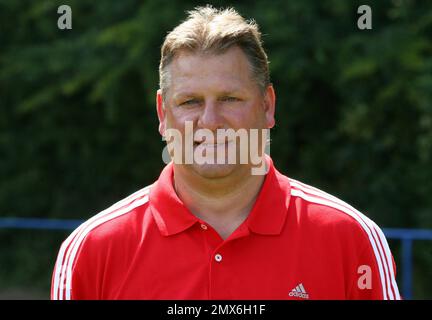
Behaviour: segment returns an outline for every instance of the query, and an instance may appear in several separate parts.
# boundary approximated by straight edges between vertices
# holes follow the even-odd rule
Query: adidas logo
[[[295,287],[289,294],[290,297],[297,297],[305,299],[309,299],[309,295],[308,294],[304,288],[302,283],[301,283]]]

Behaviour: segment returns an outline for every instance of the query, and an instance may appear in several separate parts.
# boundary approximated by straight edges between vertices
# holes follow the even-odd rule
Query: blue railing
[[[420,229],[398,229],[384,228],[383,231],[385,235],[388,239],[397,239],[401,240],[402,244],[402,248],[401,257],[402,263],[401,267],[402,273],[402,293],[404,299],[412,299],[412,254],[413,240],[432,240],[432,230]]]
[[[51,219],[29,218],[0,218],[0,228],[19,229],[33,229],[56,230],[72,230],[79,226],[84,220],[77,220],[55,219]]]
[[[432,230],[420,229],[402,229],[382,228],[383,232],[388,239],[397,239],[402,241],[402,250],[401,257],[402,263],[401,267],[402,273],[402,295],[404,299],[412,299],[412,259],[412,249],[414,240],[432,240]],[[79,226],[84,220],[46,219],[30,218],[0,218],[0,228],[17,229],[33,229],[56,230],[72,230]]]

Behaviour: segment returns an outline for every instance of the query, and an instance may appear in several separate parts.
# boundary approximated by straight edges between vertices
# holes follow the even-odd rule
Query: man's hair
[[[222,54],[232,47],[237,46],[244,52],[250,65],[253,79],[258,85],[263,94],[270,82],[269,76],[268,59],[266,54],[262,46],[261,34],[256,23],[252,20],[246,20],[232,8],[224,9],[217,9],[209,5],[202,7],[197,7],[193,10],[188,12],[188,18],[172,30],[166,37],[161,49],[161,58],[159,68],[160,86],[164,100],[169,86],[170,81],[167,66],[171,63],[178,52],[184,50],[195,53],[212,54]]]

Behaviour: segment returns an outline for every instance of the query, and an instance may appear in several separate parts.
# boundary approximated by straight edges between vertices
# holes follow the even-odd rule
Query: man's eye
[[[196,99],[191,99],[180,103],[179,105],[182,106],[191,106],[199,103],[200,102]]]
[[[225,96],[227,97],[222,97],[222,99],[221,100],[225,102],[232,102],[239,101],[239,99],[235,97],[229,96]]]

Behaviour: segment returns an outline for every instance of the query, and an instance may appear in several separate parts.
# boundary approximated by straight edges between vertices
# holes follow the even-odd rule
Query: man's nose
[[[206,101],[205,105],[201,114],[198,120],[198,127],[201,128],[205,128],[214,131],[220,128],[223,128],[224,124],[223,123],[223,118],[220,113],[220,111],[216,103],[212,101]]]

